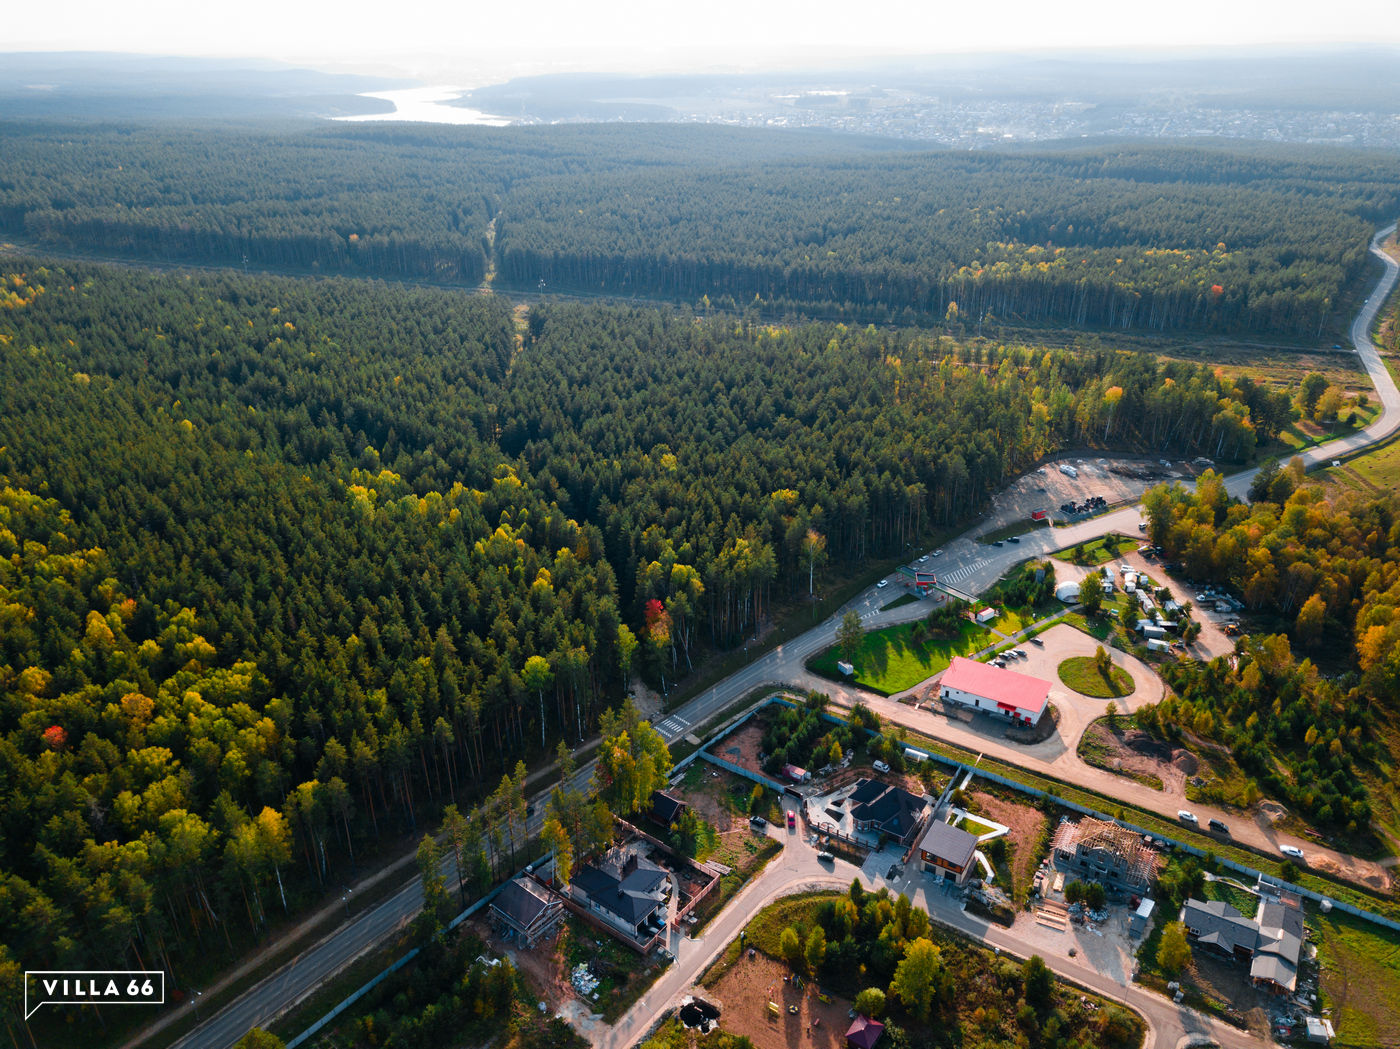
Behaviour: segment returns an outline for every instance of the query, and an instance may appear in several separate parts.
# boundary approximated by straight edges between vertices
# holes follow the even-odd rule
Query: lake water
[[[336,117],[332,119],[354,122],[379,121],[406,121],[496,126],[507,126],[512,122],[507,118],[491,115],[475,109],[443,104],[448,101],[461,97],[466,89],[449,86],[434,86],[365,93],[363,96],[391,101],[396,107],[394,112]]]

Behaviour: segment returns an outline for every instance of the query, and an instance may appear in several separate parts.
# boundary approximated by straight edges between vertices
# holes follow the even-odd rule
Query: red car
[[[796,820],[795,813],[791,811],[787,811],[787,825],[789,829],[796,829]]]

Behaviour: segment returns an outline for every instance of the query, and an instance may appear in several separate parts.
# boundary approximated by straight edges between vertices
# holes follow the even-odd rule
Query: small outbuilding
[[[677,821],[687,805],[683,800],[668,792],[661,790],[654,790],[650,798],[651,804],[648,815],[653,822],[667,828]]]
[[[1325,1018],[1315,1017],[1306,1017],[1306,1029],[1308,1041],[1317,1044],[1329,1044],[1335,1036],[1335,1032],[1329,1020]]]
[[[1130,920],[1128,934],[1130,938],[1136,939],[1141,937],[1145,934],[1155,907],[1155,901],[1149,898],[1143,898]]]
[[[862,1014],[856,1017],[846,1033],[846,1043],[849,1049],[872,1049],[883,1034],[885,1025]]]

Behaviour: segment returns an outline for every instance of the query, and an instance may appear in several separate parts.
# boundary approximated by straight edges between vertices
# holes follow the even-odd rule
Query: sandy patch
[[[718,744],[712,748],[712,752],[723,759],[750,771],[766,776],[758,757],[762,749],[764,735],[767,729],[767,721],[760,715],[755,715],[736,731],[727,736]]]
[[[1106,751],[1105,760],[1111,770],[1130,777],[1135,773],[1143,775],[1155,775],[1163,784],[1164,792],[1174,796],[1184,796],[1185,779],[1198,771],[1199,761],[1191,752],[1156,739],[1138,729],[1127,729],[1120,732],[1112,731],[1100,722],[1094,722],[1084,733],[1089,740]]]
[[[748,1036],[759,1049],[788,1049],[792,1047],[815,1047],[819,1049],[844,1049],[845,1033],[851,1021],[848,1016],[850,1001],[832,996],[829,1005],[819,1001],[816,987],[810,982],[800,989],[792,982],[783,980],[789,971],[787,966],[757,952],[753,958],[744,955],[705,997],[721,1006],[721,1025],[725,1031]],[[766,1007],[770,1001],[779,1006],[779,1016],[775,1019]]]

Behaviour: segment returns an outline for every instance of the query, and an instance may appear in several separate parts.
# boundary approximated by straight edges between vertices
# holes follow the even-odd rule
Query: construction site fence
[[[924,760],[934,760],[954,769],[955,780],[962,769],[969,769],[974,775],[1036,798],[1052,797],[1056,804],[1078,813],[1114,823],[1141,834],[1170,842],[1181,851],[1200,858],[1211,855],[1208,850],[1164,837],[1160,831],[1152,831],[1065,798],[1052,790],[1047,791],[975,766],[968,766],[956,759],[903,744],[904,748],[924,756]],[[1218,865],[1267,885],[1278,887],[1320,904],[1326,902],[1334,909],[1394,931],[1400,931],[1400,922],[1308,888],[1271,876],[1231,859],[1211,856]],[[847,723],[823,711],[822,717],[834,722]],[[769,702],[795,706],[791,701],[775,698]]]
[[[286,1043],[286,1049],[295,1049],[316,1035],[391,975],[401,969],[418,955],[420,949],[415,947],[389,965],[352,993],[309,1027]],[[445,928],[450,932],[471,916],[485,907],[502,891],[513,878],[504,881],[458,914]]]

